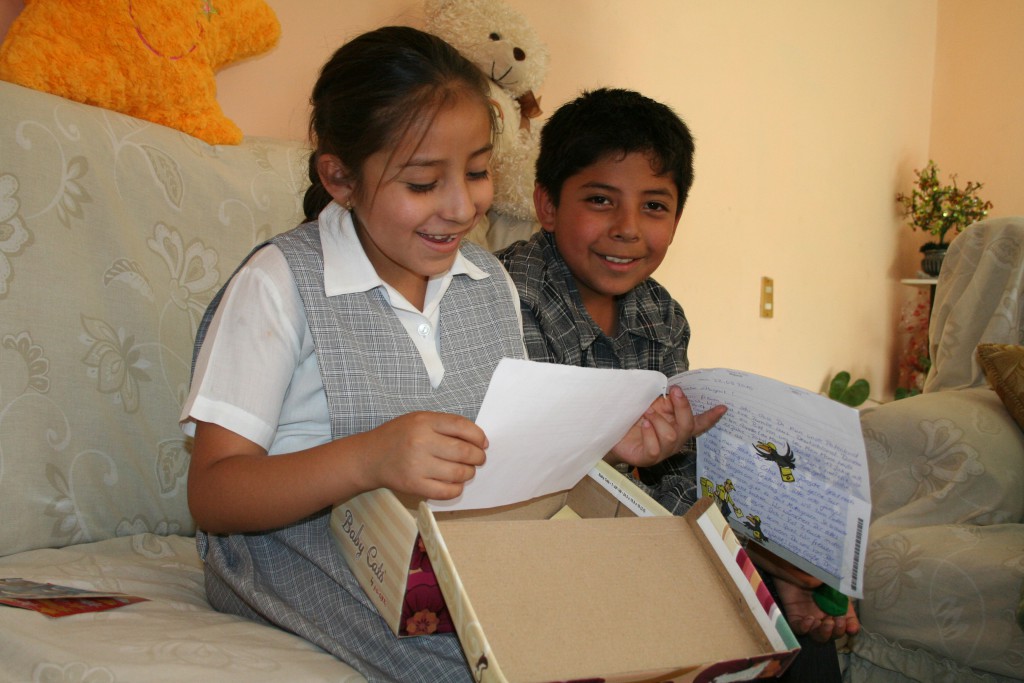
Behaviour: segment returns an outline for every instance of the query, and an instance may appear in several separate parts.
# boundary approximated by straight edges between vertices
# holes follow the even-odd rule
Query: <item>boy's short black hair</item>
[[[604,88],[585,92],[576,99],[561,106],[544,125],[541,134],[539,155],[536,164],[536,182],[547,192],[557,207],[563,183],[570,177],[610,154],[628,154],[638,152],[650,155],[656,174],[671,174],[679,196],[676,217],[681,213],[693,181],[694,142],[688,127],[670,107],[631,90]]]

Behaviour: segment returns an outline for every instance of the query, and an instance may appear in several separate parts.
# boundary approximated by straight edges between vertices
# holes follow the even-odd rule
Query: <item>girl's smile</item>
[[[451,244],[461,240],[461,236],[455,234],[443,235],[433,235],[425,233],[416,233],[428,242],[439,245]]]

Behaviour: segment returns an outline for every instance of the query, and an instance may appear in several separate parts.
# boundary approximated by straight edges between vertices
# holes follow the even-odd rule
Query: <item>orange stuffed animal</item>
[[[280,25],[272,9],[262,0],[25,0],[25,7],[14,21],[0,49],[0,79],[179,129],[211,144],[239,144],[242,131],[225,116],[216,100],[215,71],[230,63],[265,52],[275,45],[280,35]]]

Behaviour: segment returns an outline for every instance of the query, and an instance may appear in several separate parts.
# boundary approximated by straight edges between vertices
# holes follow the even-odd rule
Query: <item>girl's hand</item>
[[[464,484],[475,476],[476,468],[485,463],[485,450],[488,444],[485,434],[476,424],[462,416],[430,412],[415,412],[400,416],[370,431],[357,436],[361,458],[364,462],[365,490],[385,487],[395,491],[429,499],[445,500],[457,497],[461,493]]]
[[[486,437],[478,426],[462,416],[421,412],[404,415],[374,429],[296,452],[269,456],[264,448],[217,424],[198,422],[188,477],[189,504],[194,518],[204,530],[213,533],[231,533],[268,530],[285,526],[365,491],[383,487],[425,498],[442,499],[455,498],[485,459]]]
[[[692,437],[700,435],[712,428],[726,412],[726,407],[722,405],[716,406],[705,412],[695,416],[687,398],[680,388],[672,386],[667,395],[656,399],[641,418],[613,448],[605,460],[614,465],[623,462],[634,466],[649,467],[680,451]]]

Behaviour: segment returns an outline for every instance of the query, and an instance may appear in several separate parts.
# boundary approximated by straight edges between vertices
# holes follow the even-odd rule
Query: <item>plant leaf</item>
[[[849,384],[851,377],[850,373],[846,371],[841,371],[835,375],[831,381],[828,392],[828,396],[834,400],[839,400],[840,397],[847,388]]]
[[[866,401],[870,392],[870,385],[865,379],[858,379],[843,391],[840,401],[848,406],[855,407],[860,405]]]

